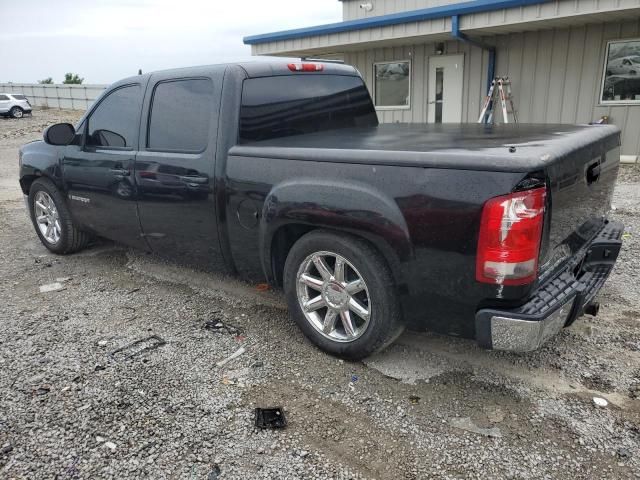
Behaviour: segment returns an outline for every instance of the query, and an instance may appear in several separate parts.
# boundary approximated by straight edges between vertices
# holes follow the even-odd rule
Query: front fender
[[[314,178],[298,178],[288,180],[274,186],[265,199],[260,224],[260,238],[261,258],[265,272],[271,272],[271,264],[273,239],[279,229],[291,224],[304,225],[346,232],[364,238],[374,244],[387,260],[399,285],[404,283],[399,265],[413,256],[413,248],[408,228],[403,215],[393,199],[368,185],[334,180],[321,180]]]
[[[28,194],[29,186],[35,178],[42,177],[46,177],[50,179],[59,187],[61,187],[62,177],[59,162],[59,149],[65,147],[60,147],[49,145],[42,141],[36,141],[24,145],[20,150],[20,170],[19,174],[20,184],[24,194]]]

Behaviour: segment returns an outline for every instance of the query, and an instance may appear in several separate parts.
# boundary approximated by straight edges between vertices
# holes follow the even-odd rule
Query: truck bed
[[[485,125],[481,124],[385,124],[375,127],[342,129],[301,135],[296,135],[239,145],[232,148],[229,154],[249,157],[254,156],[287,159],[369,164],[433,167],[472,170],[514,172],[528,172],[544,169],[570,154],[598,143],[605,153],[619,145],[619,129],[611,125],[550,125],[528,124]]]

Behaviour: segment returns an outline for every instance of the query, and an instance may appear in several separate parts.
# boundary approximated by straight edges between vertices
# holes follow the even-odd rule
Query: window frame
[[[100,146],[90,145],[87,144],[88,132],[90,121],[95,112],[106,99],[114,93],[119,90],[130,87],[137,87],[142,88],[141,83],[132,83],[117,86],[105,93],[105,94],[92,108],[85,118],[81,121],[79,126],[83,127],[81,147],[83,151],[107,150],[120,151],[137,151],[139,146],[140,138],[140,130],[138,127],[136,145],[131,147]]]
[[[211,84],[212,90],[211,89],[212,100],[215,100],[214,85],[212,78],[205,76],[196,76],[194,77],[178,77],[159,80],[153,86],[149,102],[146,123],[146,131],[144,147],[144,151],[153,152],[158,152],[199,155],[205,152],[209,148],[210,140],[211,119],[212,113],[210,113],[209,122],[209,132],[207,135],[207,141],[203,149],[197,150],[171,149],[166,149],[152,148],[149,146],[150,138],[150,127],[155,97],[157,89],[161,84],[193,80],[206,80]]]
[[[401,60],[394,60],[374,62],[373,65],[373,97],[372,99],[375,109],[383,111],[388,110],[410,110],[412,105],[412,63],[410,59],[403,59]],[[381,65],[395,64],[397,63],[407,63],[409,67],[408,81],[408,101],[407,105],[390,105],[378,106],[376,103],[377,94],[376,92],[377,88],[376,75],[376,66]]]
[[[605,106],[627,106],[640,105],[640,100],[603,100],[604,89],[605,85],[608,60],[610,46],[617,43],[638,42],[640,43],[640,37],[636,38],[627,38],[608,41],[605,46],[602,64],[602,75],[598,93],[598,105]],[[637,74],[638,78],[640,79],[640,74]],[[640,95],[639,91],[638,95]]]

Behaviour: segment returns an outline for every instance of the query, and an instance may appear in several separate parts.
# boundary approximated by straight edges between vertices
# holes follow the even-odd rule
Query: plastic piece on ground
[[[285,428],[287,425],[287,421],[282,407],[275,407],[271,408],[255,408],[255,427],[262,429],[274,429]]]

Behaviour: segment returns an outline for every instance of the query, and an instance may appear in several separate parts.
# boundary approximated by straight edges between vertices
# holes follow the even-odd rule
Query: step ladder
[[[485,123],[489,124],[493,123],[495,106],[499,100],[501,106],[503,123],[509,123],[509,113],[511,113],[513,119],[513,123],[518,123],[515,109],[512,97],[511,86],[511,80],[507,77],[496,77],[492,82],[487,95],[479,118],[477,123]],[[507,103],[509,103],[511,111],[507,112]]]

